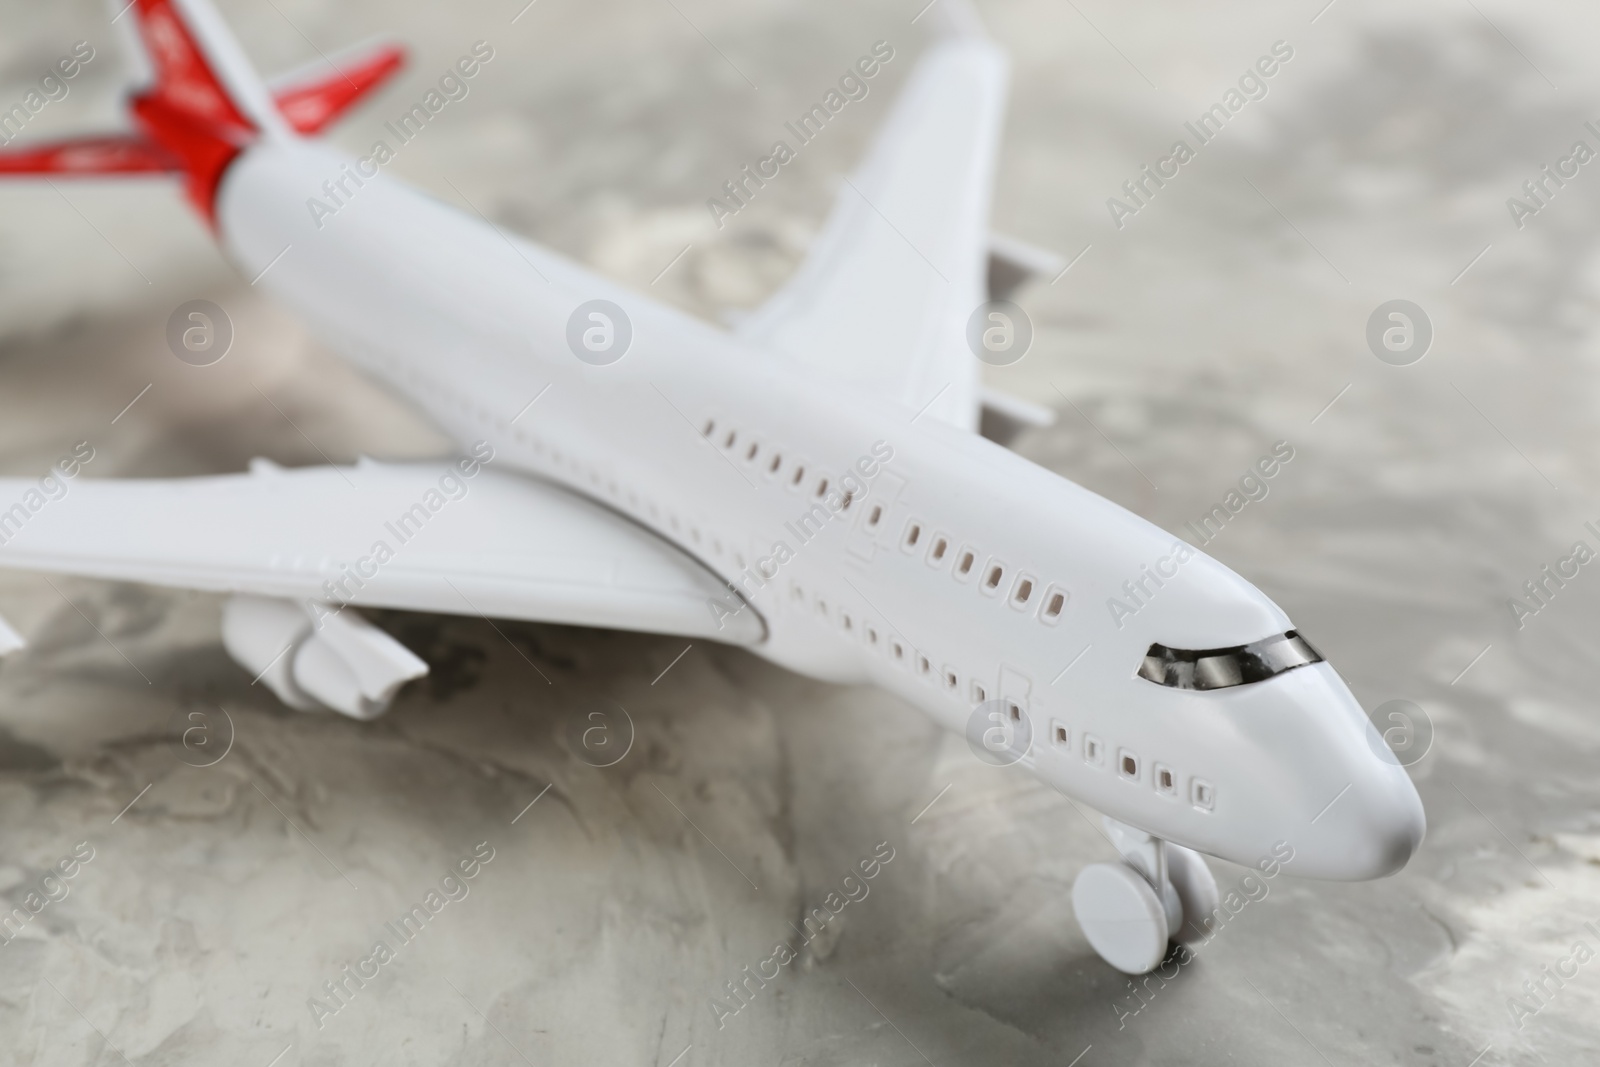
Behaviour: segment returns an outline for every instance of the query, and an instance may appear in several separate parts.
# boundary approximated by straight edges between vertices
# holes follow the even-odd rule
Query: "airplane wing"
[[[980,364],[964,343],[967,320],[985,298],[991,242],[987,221],[1008,77],[1004,53],[972,24],[942,38],[924,55],[859,170],[845,180],[828,221],[795,276],[763,306],[741,321],[737,332],[813,369],[903,403],[965,428],[977,428]]]
[[[258,459],[248,474],[161,480],[0,478],[0,567],[280,598],[667,633],[741,644],[759,643],[766,631],[756,611],[723,612],[721,629],[709,604],[733,596],[722,581],[684,552],[619,515],[553,484],[508,472],[479,468],[468,478],[453,461],[286,469]]]

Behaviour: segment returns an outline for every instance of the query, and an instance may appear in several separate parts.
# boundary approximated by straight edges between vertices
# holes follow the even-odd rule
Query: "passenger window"
[[[1055,624],[1061,617],[1067,602],[1067,593],[1059,587],[1052,586],[1046,591],[1039,619],[1048,625]]]
[[[902,544],[903,551],[912,551],[920,541],[922,533],[922,526],[920,521],[913,519],[907,525]]]
[[[1034,579],[1027,575],[1023,575],[1018,577],[1013,588],[1010,600],[1010,605],[1020,610],[1026,608],[1033,594],[1035,586]]]
[[[972,575],[975,566],[977,555],[976,550],[969,546],[963,548],[959,554],[953,572],[954,577],[960,581],[964,581]]]
[[[985,595],[994,595],[999,589],[1005,574],[1005,564],[992,559],[985,570],[980,589]]]

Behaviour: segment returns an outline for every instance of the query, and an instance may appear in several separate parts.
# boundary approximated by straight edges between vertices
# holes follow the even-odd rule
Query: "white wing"
[[[469,479],[448,462],[389,465],[364,461],[353,467],[286,470],[258,460],[249,474],[165,480],[73,480],[59,499],[50,499],[32,479],[0,478],[0,566],[204,590],[433,612],[553,622],[683,635],[751,645],[764,639],[764,625],[754,610],[714,612],[711,603],[738,607],[724,583],[690,556],[621,516],[552,484],[511,473],[481,468]]]
[[[988,222],[993,172],[1006,95],[1007,62],[998,46],[971,30],[941,39],[924,55],[862,165],[843,185],[830,218],[796,275],[769,301],[742,322],[738,332],[831,377],[920,409],[932,401],[928,414],[970,429],[977,424],[979,364],[964,342],[966,321],[984,299],[990,244]]]

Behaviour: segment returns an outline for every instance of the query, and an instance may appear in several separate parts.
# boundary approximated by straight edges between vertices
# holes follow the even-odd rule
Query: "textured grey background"
[[[1119,1029],[1127,982],[1094,957],[1072,921],[1068,889],[1080,866],[1113,855],[1086,811],[1017,774],[986,767],[894,698],[802,680],[738,652],[698,644],[654,684],[685,642],[617,633],[392,614],[378,619],[434,666],[385,720],[368,725],[283,710],[225,658],[214,597],[0,573],[0,609],[32,642],[0,668],[0,893],[16,904],[81,840],[96,856],[0,955],[0,1063],[73,1064],[545,1064],[800,1064],[1362,1064],[1579,1063],[1600,1049],[1600,962],[1591,962],[1519,1030],[1506,1004],[1600,920],[1594,638],[1599,580],[1587,569],[1519,633],[1505,602],[1597,520],[1597,168],[1592,165],[1519,233],[1504,202],[1600,116],[1599,16],[1556,4],[1303,4],[988,0],[982,10],[1016,61],[996,225],[1081,261],[1059,282],[1023,293],[1039,331],[1030,357],[990,381],[1062,409],[1059,427],[1018,440],[1021,452],[1174,530],[1209,507],[1274,440],[1292,441],[1297,458],[1209,549],[1277,598],[1368,704],[1414,699],[1438,727],[1435,747],[1414,769],[1430,817],[1428,842],[1403,874],[1376,884],[1330,885],[1279,879]],[[221,5],[264,70],[286,69],[350,41],[389,30],[416,48],[409,75],[335,134],[357,150],[477,38],[498,50],[471,93],[400,155],[395,171],[458,204],[451,183],[494,218],[643,289],[686,244],[693,248],[651,291],[707,317],[756,303],[790,271],[924,39],[916,0],[871,3],[702,0],[546,0],[447,4],[230,0]],[[78,439],[94,443],[93,476],[231,472],[257,454],[290,463],[438,454],[445,442],[403,406],[344,368],[230,271],[172,190],[151,183],[0,186],[0,469],[35,474]],[[45,110],[30,138],[113,120],[121,74],[99,4],[1,2],[0,102],[82,37],[104,47],[66,101]],[[883,79],[726,229],[712,229],[702,202],[880,37],[900,50]],[[1297,53],[1252,105],[1120,233],[1104,203],[1279,38]],[[319,1031],[306,1002],[481,840],[497,850],[470,890]],[[718,1030],[708,1003],[745,964],[754,965],[881,840],[896,857],[799,961]],[[161,341],[167,313],[197,296],[223,303],[239,330],[233,354],[211,369],[180,365]],[[1397,296],[1427,308],[1438,336],[1421,364],[1390,368],[1364,348],[1367,314]],[[613,769],[588,768],[564,738],[588,710],[620,703],[638,724],[634,747]],[[237,729],[233,750],[214,768],[186,767],[172,746],[184,714],[224,706]]]

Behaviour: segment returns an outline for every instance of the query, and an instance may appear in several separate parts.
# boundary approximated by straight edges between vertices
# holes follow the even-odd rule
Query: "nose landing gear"
[[[1192,942],[1204,936],[1204,922],[1219,904],[1217,885],[1202,857],[1193,851],[1167,842],[1106,816],[1103,822],[1112,841],[1124,858],[1121,864],[1093,864],[1081,870],[1072,892],[1075,915],[1093,949],[1111,965],[1128,974],[1143,974],[1155,968],[1165,957],[1169,940]]]

